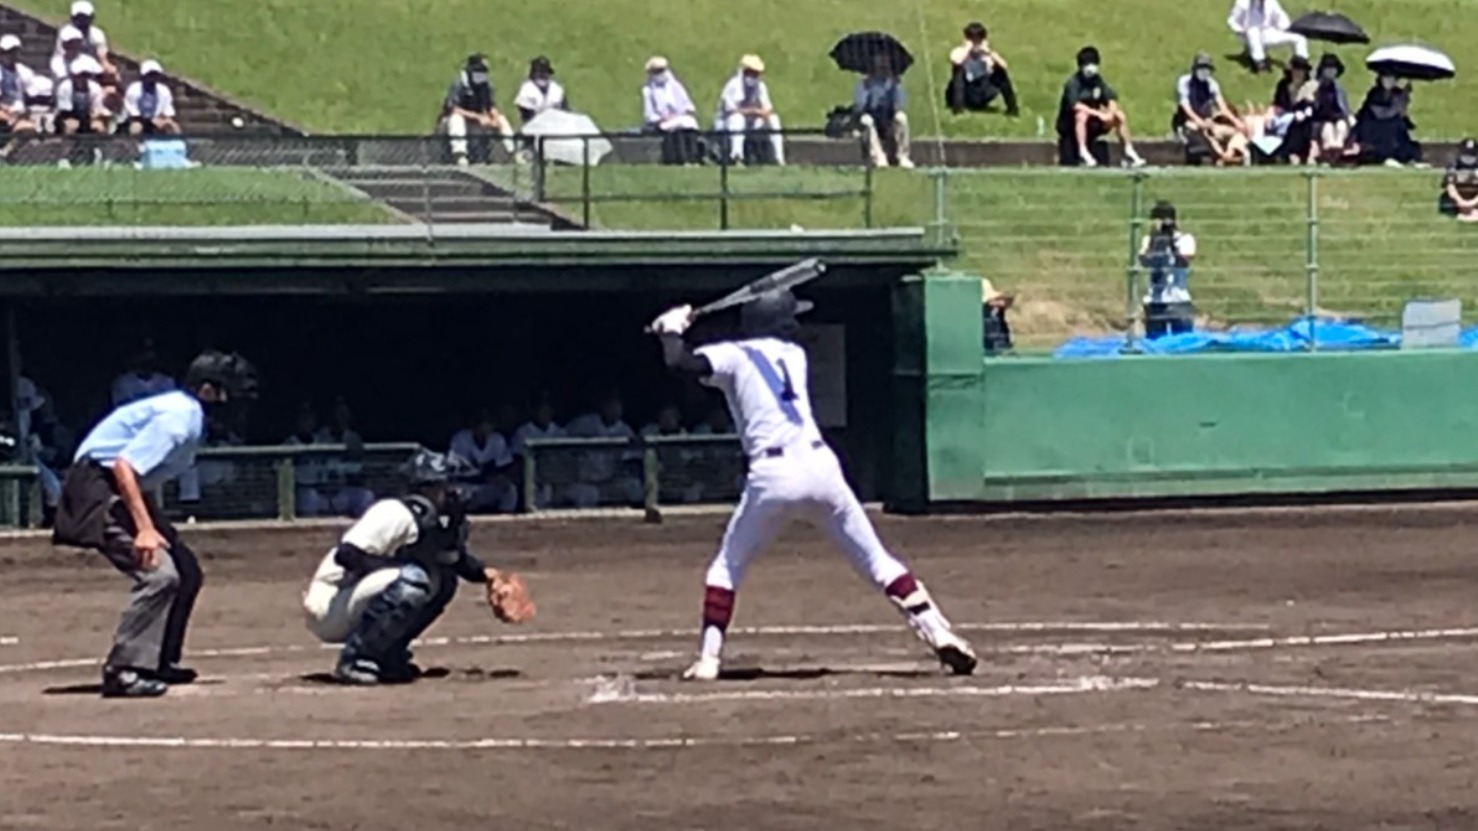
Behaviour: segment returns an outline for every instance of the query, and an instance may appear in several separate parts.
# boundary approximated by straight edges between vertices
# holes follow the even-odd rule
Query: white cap
[[[83,40],[82,32],[74,26],[68,25],[61,28],[59,35],[60,41],[64,42],[79,41]]]
[[[101,64],[91,56],[83,55],[75,59],[69,67],[71,74],[76,75],[86,74],[91,75],[101,75],[103,71]]]
[[[85,16],[90,17],[95,16],[95,9],[93,3],[88,0],[76,0],[71,7],[71,16]]]
[[[21,40],[15,34],[6,34],[0,37],[0,52],[15,50],[21,48],[22,44]]]
[[[646,64],[646,71],[651,72],[665,70],[669,68],[669,62],[664,56],[652,56]]]
[[[156,73],[163,74],[162,65],[156,60],[151,59],[143,62],[140,68],[140,74],[146,76],[152,73]]]

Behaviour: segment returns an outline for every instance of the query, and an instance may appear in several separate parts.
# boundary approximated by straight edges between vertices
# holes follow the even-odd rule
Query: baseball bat
[[[792,289],[822,276],[827,268],[818,258],[810,258],[761,277],[716,300],[695,309],[692,314],[693,320],[707,314],[747,303],[768,292]],[[645,331],[652,332],[649,325]]]

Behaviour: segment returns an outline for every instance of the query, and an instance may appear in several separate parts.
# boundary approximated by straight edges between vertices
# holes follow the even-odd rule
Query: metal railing
[[[556,509],[599,510],[640,510],[650,522],[660,519],[663,507],[683,505],[728,504],[736,501],[743,488],[745,462],[736,434],[704,435],[641,436],[631,439],[586,439],[570,438],[530,440],[523,458],[521,503],[523,511],[535,513]]]
[[[554,137],[471,135],[466,140],[470,152],[459,158],[447,136],[288,136],[215,134],[196,137],[16,136],[0,143],[7,174],[0,178],[0,226],[120,225],[135,226],[469,223],[659,229],[791,228],[798,216],[811,227],[858,228],[871,226],[873,175],[859,138],[828,139],[819,131],[783,131],[785,141],[831,161],[826,167],[734,166],[725,150],[726,133],[694,133],[691,137],[701,150],[693,165],[662,165],[664,136],[636,133]],[[806,204],[835,203],[845,207],[807,215]],[[768,135],[756,135],[751,139],[767,145]]]
[[[1470,320],[1478,303],[1478,227],[1438,213],[1443,171],[1431,169],[1332,169],[1284,167],[1216,170],[1180,168],[1133,171],[1090,171],[1047,169],[932,170],[934,225],[959,235],[963,249],[960,265],[991,280],[996,289],[1016,295],[1009,319],[1018,348],[1049,349],[1074,336],[1121,337],[1131,345],[1144,335],[1144,303],[1149,273],[1138,257],[1151,227],[1149,212],[1160,199],[1175,205],[1179,231],[1193,233],[1198,244],[1187,282],[1196,308],[1196,329],[1281,328],[1298,318],[1355,320],[1384,329],[1399,328],[1403,306],[1412,299],[1453,298],[1461,300]]]

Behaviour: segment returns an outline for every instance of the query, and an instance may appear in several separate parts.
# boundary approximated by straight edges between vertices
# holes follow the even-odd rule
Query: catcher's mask
[[[216,350],[205,350],[192,361],[185,372],[185,385],[193,392],[208,383],[225,394],[226,402],[255,400],[258,394],[257,369],[238,353],[226,353]]]
[[[743,333],[750,337],[773,336],[792,336],[799,328],[798,316],[812,310],[812,302],[797,299],[789,289],[764,293],[740,308],[740,322]]]
[[[439,453],[422,448],[415,453],[401,470],[409,486],[416,491],[440,491],[441,499],[438,509],[450,517],[464,514],[467,499],[466,486],[458,482],[478,475],[477,468],[459,455],[454,453]]]

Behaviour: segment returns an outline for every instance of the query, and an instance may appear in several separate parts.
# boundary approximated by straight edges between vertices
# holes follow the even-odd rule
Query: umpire
[[[150,492],[190,468],[203,435],[207,413],[218,419],[228,404],[256,397],[256,369],[241,356],[210,350],[195,358],[186,371],[184,388],[128,403],[108,414],[84,439],[64,480],[53,533],[53,544],[96,550],[133,582],[130,603],[124,612],[103,669],[103,697],[155,697],[164,694],[170,685],[194,682],[197,673],[179,665],[185,633],[203,579],[196,557],[161,513]]]

